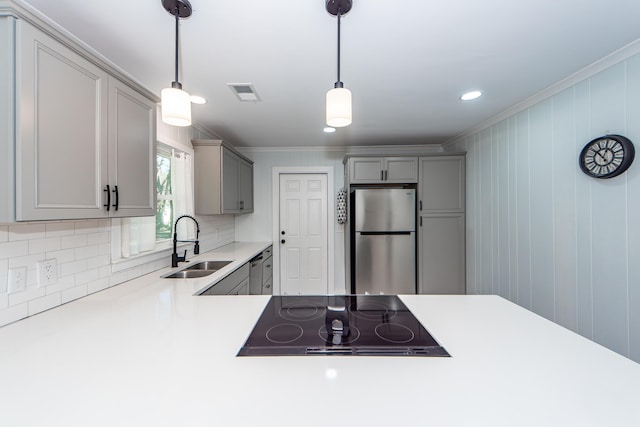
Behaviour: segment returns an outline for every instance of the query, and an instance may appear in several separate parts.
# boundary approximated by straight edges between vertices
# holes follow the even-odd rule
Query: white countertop
[[[158,278],[171,269],[162,270],[7,326],[0,329],[0,426],[249,426],[404,425],[473,426],[640,426],[640,365],[579,336],[497,296],[401,296],[403,301],[453,357],[449,358],[333,356],[293,357],[235,357],[267,302],[268,296],[192,296],[202,285],[201,279],[179,280]],[[197,259],[245,259],[265,247],[239,244],[201,256]]]

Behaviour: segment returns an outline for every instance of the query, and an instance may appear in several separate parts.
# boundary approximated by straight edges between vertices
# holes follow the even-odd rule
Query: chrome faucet
[[[179,262],[186,262],[186,248],[183,256],[178,256],[177,251],[177,242],[195,242],[194,249],[194,255],[199,254],[199,241],[198,239],[200,230],[198,221],[192,216],[188,215],[183,215],[178,217],[174,224],[173,245],[173,249],[171,265],[173,267],[177,267]],[[177,240],[177,228],[178,222],[183,218],[188,218],[194,221],[196,225],[196,240]]]

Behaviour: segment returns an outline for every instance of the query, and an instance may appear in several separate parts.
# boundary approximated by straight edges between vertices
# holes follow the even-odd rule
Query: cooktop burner
[[[440,346],[396,295],[345,295],[343,296],[272,296],[243,347],[239,351],[238,356],[326,355],[405,356],[449,356],[446,350]]]

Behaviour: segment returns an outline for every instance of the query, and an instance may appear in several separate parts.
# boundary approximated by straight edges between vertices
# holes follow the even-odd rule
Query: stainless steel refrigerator
[[[353,214],[351,267],[352,275],[352,292],[359,294],[416,294],[416,197],[415,188],[390,188],[386,187],[372,188],[356,188],[352,195]]]

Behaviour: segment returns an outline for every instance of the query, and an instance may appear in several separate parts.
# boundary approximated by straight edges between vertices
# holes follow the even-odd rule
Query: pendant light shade
[[[340,79],[340,20],[342,15],[350,11],[352,4],[352,0],[326,0],[326,10],[332,15],[337,16],[337,78],[333,89],[329,90],[326,95],[326,125],[333,127],[344,127],[352,124],[352,100],[351,91],[345,88]]]
[[[192,12],[192,8],[188,0],[162,0],[162,4],[166,11],[175,17],[175,79],[172,83],[170,88],[166,88],[161,91],[162,121],[170,125],[183,127],[191,125],[191,101],[189,93],[182,90],[182,86],[178,79],[179,63],[179,18],[185,18],[191,16]]]
[[[180,126],[182,127],[191,125],[191,104],[190,95],[186,92],[180,89],[174,88],[166,88],[161,91],[162,117],[162,121],[173,126]]]
[[[344,88],[335,88],[328,91],[326,95],[326,124],[333,127],[344,127],[350,125],[352,122],[352,106],[351,91]]]

